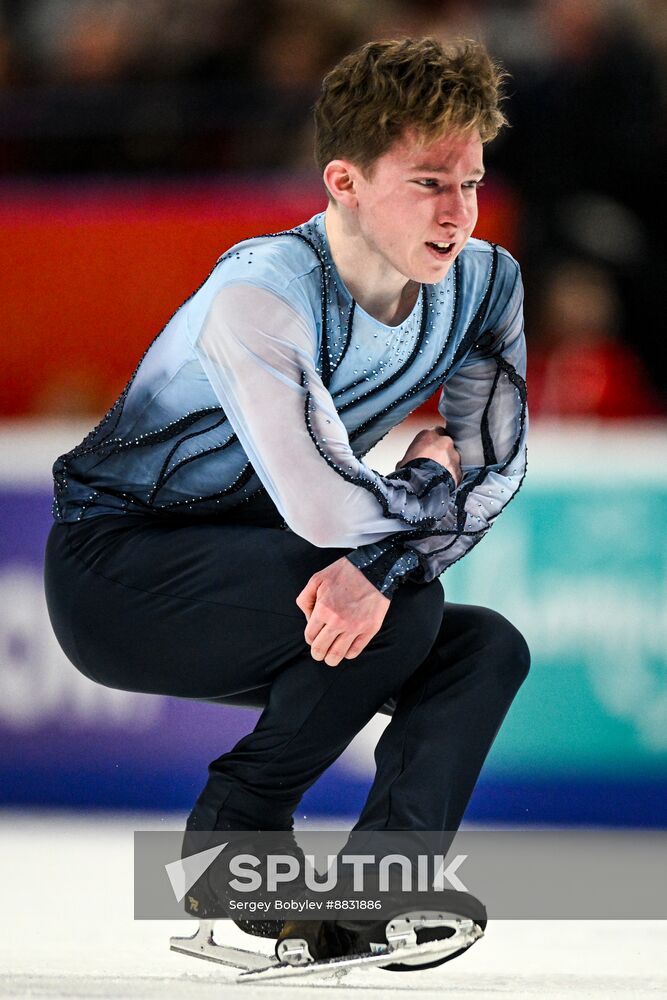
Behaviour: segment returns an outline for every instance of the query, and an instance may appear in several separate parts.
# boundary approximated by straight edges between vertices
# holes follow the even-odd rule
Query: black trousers
[[[209,778],[189,819],[189,829],[290,829],[294,810],[305,792],[379,710],[393,715],[376,748],[376,776],[355,830],[456,830],[486,756],[529,666],[529,651],[520,633],[501,615],[483,608],[445,603],[440,583],[402,585],[392,601],[381,630],[358,657],[333,668],[313,659],[304,637],[305,619],[294,601],[312,574],[344,554],[342,550],[318,549],[291,532],[274,527],[216,522],[162,521],[139,515],[108,515],[71,525],[54,524],[47,542],[45,569],[46,598],[54,631],[67,657],[83,674],[108,687],[264,708],[255,729],[209,767]]]

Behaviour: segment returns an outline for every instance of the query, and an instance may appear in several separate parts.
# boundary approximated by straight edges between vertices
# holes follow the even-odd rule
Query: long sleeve
[[[404,578],[424,583],[434,579],[477,544],[519,489],[525,474],[527,419],[525,376],[526,360],[522,307],[523,291],[518,268],[513,286],[503,308],[491,311],[489,322],[474,347],[443,387],[438,408],[461,456],[462,480],[433,531],[418,529],[413,534],[389,537],[382,542],[360,548],[348,557],[380,590],[390,596]]]
[[[388,477],[380,476],[353,455],[346,429],[316,369],[317,348],[315,327],[298,308],[271,288],[242,282],[228,284],[217,292],[195,342],[196,354],[252,466],[290,528],[316,546],[352,548],[375,543],[388,535],[434,528],[450,502],[455,485],[449,472],[437,463],[424,459]],[[398,560],[406,571],[416,562],[415,554],[403,554]]]

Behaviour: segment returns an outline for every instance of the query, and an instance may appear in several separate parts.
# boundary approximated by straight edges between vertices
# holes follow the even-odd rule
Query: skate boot
[[[283,920],[261,919],[243,919],[230,915],[225,905],[224,897],[212,886],[207,872],[195,884],[187,894],[183,902],[186,913],[201,920],[231,919],[242,931],[251,935],[273,939],[277,938],[283,926]]]
[[[452,939],[452,952],[433,961],[426,956],[410,958],[407,962],[398,961],[381,966],[390,971],[410,971],[435,967],[460,955],[484,933],[487,921],[486,909],[481,902],[468,893],[452,891],[443,893],[443,908],[438,910],[398,912],[389,920],[285,921],[276,941],[276,955],[280,962],[297,965],[349,957],[371,955],[385,949],[396,950],[396,958],[400,959],[401,948],[436,941]]]
[[[223,857],[219,860],[215,860],[191,888],[184,898],[184,907],[187,914],[202,920],[230,919],[243,931],[254,936],[270,938],[277,938],[285,923],[282,919],[256,918],[244,919],[230,913],[228,905],[229,897],[227,882],[229,872]],[[299,863],[300,871],[304,871],[305,859],[302,851],[295,839],[293,831],[283,831],[272,834],[272,851],[294,857]],[[248,833],[247,841],[235,839],[232,843],[234,853],[250,853],[261,857],[261,851],[256,847],[256,831]],[[222,843],[226,838],[225,833],[217,831],[210,836]],[[264,877],[263,867],[261,863],[257,871]],[[294,891],[298,892],[298,885],[294,885]]]

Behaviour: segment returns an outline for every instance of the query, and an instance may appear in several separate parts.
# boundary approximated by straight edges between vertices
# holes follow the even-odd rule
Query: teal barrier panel
[[[442,576],[448,600],[490,605],[505,614],[524,633],[532,652],[533,668],[498,738],[487,767],[499,773],[524,769],[549,774],[572,770],[579,774],[659,776],[667,779],[667,573],[667,486],[619,486],[612,497],[606,488],[533,488],[527,484],[481,546]]]

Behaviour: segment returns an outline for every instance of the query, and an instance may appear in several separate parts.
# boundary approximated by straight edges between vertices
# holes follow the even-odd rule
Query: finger
[[[316,660],[321,661],[326,658],[331,648],[335,643],[341,634],[340,630],[336,629],[329,625],[325,625],[318,634],[315,640],[311,645],[311,656]],[[349,645],[349,640],[348,642],[345,648]]]
[[[311,610],[316,598],[318,583],[315,577],[311,577],[297,597],[296,602],[301,610]]]
[[[316,640],[322,629],[326,627],[326,621],[316,610],[311,614],[304,632],[304,637],[307,643],[312,646],[313,642]]]
[[[455,454],[452,463],[452,468],[453,476],[457,486],[458,486],[460,482],[462,477],[461,462],[461,457],[457,449],[455,449]]]
[[[311,578],[296,599],[296,603],[299,608],[304,614],[308,620],[312,614],[316,601],[319,582],[315,577]]]
[[[341,661],[347,657],[349,650],[356,640],[355,636],[347,631],[339,635],[331,644],[324,658],[324,662],[329,666],[337,666]]]
[[[345,659],[354,659],[365,649],[373,637],[373,635],[367,633],[357,637],[352,643],[345,654]]]

